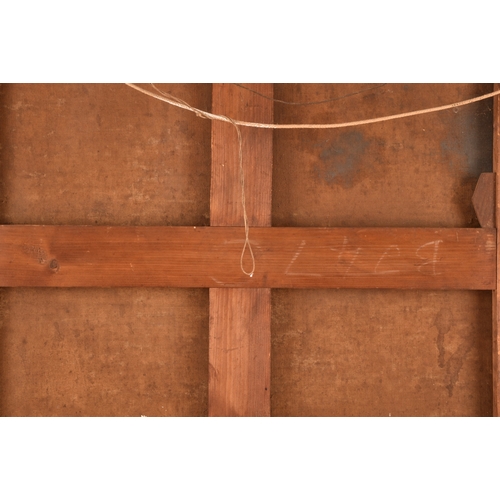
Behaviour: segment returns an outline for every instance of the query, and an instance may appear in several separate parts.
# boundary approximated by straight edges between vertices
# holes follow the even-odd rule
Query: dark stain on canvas
[[[366,160],[366,153],[370,145],[371,140],[365,138],[361,132],[357,131],[348,131],[340,134],[333,140],[329,140],[317,145],[321,149],[318,160],[314,165],[314,172],[321,180],[331,185],[339,185],[345,188],[352,188],[355,183],[356,176],[359,174]]]

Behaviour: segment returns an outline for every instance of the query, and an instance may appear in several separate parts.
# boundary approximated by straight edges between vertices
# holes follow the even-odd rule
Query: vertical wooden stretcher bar
[[[271,296],[269,288],[236,289],[210,288],[209,353],[209,416],[270,416],[270,348]],[[210,209],[211,226],[242,226],[244,222],[242,204],[242,188],[238,156],[239,146],[237,132],[232,124],[214,121],[212,125],[212,153]],[[242,128],[243,165],[245,180],[246,208],[251,237],[251,226],[271,226],[272,142],[272,131],[248,128]],[[238,86],[223,84],[213,84],[212,112],[236,119],[271,123],[273,119],[273,101]],[[268,97],[273,95],[272,84],[251,85],[252,89]],[[251,271],[252,264],[247,250],[243,263],[246,270]],[[241,247],[244,242],[244,227],[241,228]]]
[[[493,292],[493,302],[492,306],[493,318],[493,344],[492,348],[493,390],[493,416],[500,416],[500,392],[499,359],[500,353],[499,348],[500,344],[498,340],[499,331],[500,313],[500,284],[498,268],[498,263],[500,262],[498,225],[500,218],[500,186],[499,182],[500,164],[500,100],[498,96],[494,96],[493,125],[493,170],[496,175],[495,183],[496,187],[495,206],[495,226],[497,229],[497,245],[496,249],[497,253],[496,270],[496,288]],[[494,90],[500,90],[500,84],[495,84]]]

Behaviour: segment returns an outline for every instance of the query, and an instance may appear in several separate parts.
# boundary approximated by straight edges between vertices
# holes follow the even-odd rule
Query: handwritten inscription
[[[340,251],[336,248],[331,248],[331,250],[335,252],[339,252],[337,258],[337,268],[344,278],[348,275],[350,270],[354,264],[358,257],[361,251],[361,247],[356,248],[354,251],[347,249],[348,243],[348,238],[344,237],[342,248],[341,247]]]
[[[296,260],[302,251],[305,245],[305,240],[302,240],[302,241],[287,267],[285,271],[285,274],[289,274],[289,272],[290,268]]]
[[[416,252],[416,256],[420,258],[423,262],[417,266],[418,271],[424,274],[430,274],[434,275],[441,274],[436,272],[436,265],[438,262],[437,256],[438,256],[439,247],[440,243],[443,243],[443,240],[435,240],[424,244],[419,247]],[[428,257],[421,255],[421,251],[422,253],[426,247],[430,247],[430,249],[433,257],[429,259]],[[427,266],[432,266],[432,272],[427,272]]]
[[[292,258],[285,271],[285,274],[291,276],[321,276],[321,274],[317,273],[296,273],[290,272],[290,269],[297,259],[302,252],[302,251],[306,244],[305,240],[302,240],[297,250],[294,254]]]
[[[374,274],[393,274],[398,273],[401,271],[396,269],[380,270],[379,268],[382,262],[383,261],[387,258],[390,252],[391,252],[395,253],[397,250],[397,255],[399,258],[401,251],[400,253],[400,248],[396,245],[390,245],[384,252],[380,258],[379,259],[376,265],[374,270]]]
[[[285,270],[285,275],[320,276],[332,273],[332,265],[335,273],[344,278],[348,276],[391,275],[401,273],[404,266],[414,266],[419,273],[433,276],[441,274],[439,270],[440,261],[439,250],[443,240],[432,240],[412,249],[396,244],[392,244],[384,248],[381,252],[369,246],[364,247],[356,245],[349,245],[349,239],[345,235],[341,247],[330,247],[331,251],[337,254],[334,261],[319,262],[307,260],[315,270],[318,265],[324,265],[324,273],[300,272],[291,272],[295,266],[304,269],[304,263],[297,265],[297,261],[301,255],[306,256],[306,241],[302,240],[295,250]]]

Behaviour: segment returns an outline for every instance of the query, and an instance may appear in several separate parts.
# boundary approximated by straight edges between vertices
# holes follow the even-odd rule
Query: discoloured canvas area
[[[365,138],[364,134],[359,130],[344,132],[334,139],[330,140],[328,139],[315,145],[315,149],[319,151],[319,160],[314,166],[314,171],[319,180],[331,185],[335,184],[344,186],[351,189],[356,182],[362,176],[362,172],[365,155],[369,155],[373,154],[372,147],[372,141]]]
[[[480,172],[492,171],[492,103],[488,100],[446,111],[358,127],[327,130],[277,130],[274,135],[273,196],[273,225],[279,226],[410,227],[478,227],[470,201]],[[492,85],[482,84],[422,84],[404,85],[389,84],[369,90],[375,85],[307,85],[275,85],[275,97],[285,100],[299,102],[339,97],[365,89],[362,93],[325,104],[308,106],[275,105],[275,122],[280,123],[336,123],[389,115],[451,103],[490,92]]]
[[[486,416],[492,413],[491,376],[491,304],[489,292],[444,291],[428,292],[388,290],[274,290],[273,294],[272,395],[272,416]]]

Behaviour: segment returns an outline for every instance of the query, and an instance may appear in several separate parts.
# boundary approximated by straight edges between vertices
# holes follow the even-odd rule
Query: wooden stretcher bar
[[[381,288],[494,290],[496,281],[495,263],[496,247],[494,229],[374,228],[250,228],[250,239],[256,259],[256,269],[253,277],[245,276],[240,267],[240,257],[245,239],[243,227],[152,227],[34,226],[0,225],[0,287],[30,286],[35,287],[147,287],[268,288]],[[250,260],[245,255],[244,264],[250,269]]]
[[[259,288],[249,289],[224,289],[223,281],[212,275],[209,279],[209,381],[208,416],[271,416],[270,396],[271,346],[271,295],[269,287],[260,280]],[[245,223],[242,199],[242,186],[244,186],[246,212],[249,225],[271,227],[271,207],[273,140],[272,130],[241,129],[243,180],[240,172],[238,135],[234,125],[218,122],[212,122],[212,146],[210,212],[211,227],[210,231],[227,230],[225,226],[241,226]],[[212,112],[253,121],[272,123],[273,119],[273,102],[251,93],[246,100],[241,99],[241,91],[232,85],[214,84],[212,99]],[[244,228],[236,228],[234,234],[239,236],[228,238],[227,242],[238,240],[239,254],[230,266],[232,275],[240,278],[235,286],[254,280],[243,273],[240,262],[244,232]],[[250,88],[269,98],[273,98],[273,86],[269,84],[254,84]],[[247,260],[243,262],[247,272],[251,272],[253,264]],[[222,259],[231,252],[221,252]],[[211,259],[208,271],[214,263]]]
[[[493,300],[492,309],[493,332],[492,355],[493,387],[493,416],[500,416],[500,365],[499,361],[500,353],[500,344],[498,340],[499,330],[500,314],[500,283],[498,273],[498,264],[500,261],[500,257],[498,245],[499,241],[498,230],[497,235],[496,265],[497,273],[495,289],[492,295]],[[498,227],[498,222],[500,219],[500,185],[499,181],[500,163],[500,100],[498,96],[494,98],[493,121],[493,169],[496,178],[495,189],[496,194],[495,199],[495,227]],[[500,87],[497,83],[493,89],[498,90]]]

